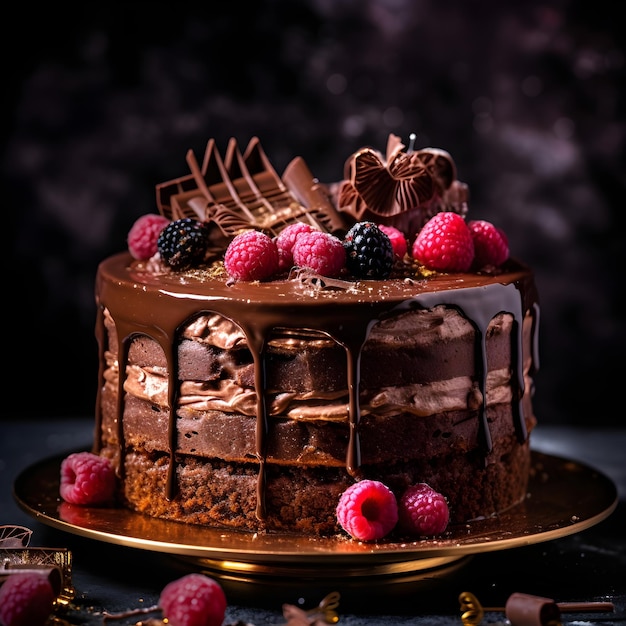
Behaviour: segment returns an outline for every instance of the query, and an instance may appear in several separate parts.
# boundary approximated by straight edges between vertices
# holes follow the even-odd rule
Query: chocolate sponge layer
[[[121,497],[128,506],[142,513],[188,523],[221,526],[257,531],[261,529],[302,532],[326,535],[338,532],[335,511],[340,495],[355,480],[341,467],[316,468],[272,466],[267,471],[265,487],[267,517],[261,524],[256,516],[258,466],[253,463],[228,463],[223,461],[200,459],[191,455],[176,456],[176,474],[178,490],[172,499],[168,498],[166,486],[170,460],[167,455],[129,448],[125,456],[124,466],[125,476]],[[494,450],[494,460],[485,467],[481,455],[474,453],[450,453],[439,458],[364,467],[364,477],[381,480],[399,495],[409,485],[424,481],[447,496],[452,524],[503,511],[525,498],[530,465],[528,445],[520,446],[509,438],[499,443]],[[113,449],[104,448],[103,454],[115,454]]]

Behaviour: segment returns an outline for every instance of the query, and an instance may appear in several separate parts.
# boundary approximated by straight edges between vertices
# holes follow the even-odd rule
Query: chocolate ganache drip
[[[384,299],[366,287],[338,293],[322,291],[315,298],[296,281],[275,281],[253,285],[238,283],[228,286],[224,280],[201,280],[188,276],[181,282],[172,274],[157,276],[151,275],[132,265],[129,254],[116,255],[100,272],[97,288],[100,311],[107,309],[115,323],[118,336],[118,415],[123,416],[125,372],[128,365],[128,347],[133,338],[144,335],[154,339],[164,351],[168,368],[170,464],[168,480],[169,497],[175,497],[177,376],[178,329],[203,312],[217,313],[236,322],[246,335],[248,347],[253,356],[255,385],[257,394],[256,439],[256,459],[258,463],[259,519],[265,516],[263,501],[269,417],[265,399],[268,392],[265,374],[267,345],[271,334],[286,329],[307,329],[324,333],[344,347],[346,352],[347,385],[349,392],[349,436],[346,454],[346,470],[358,478],[362,462],[360,450],[359,427],[361,418],[359,369],[362,350],[371,329],[377,322],[413,308],[431,308],[438,305],[457,308],[476,329],[476,373],[483,400],[478,412],[480,444],[485,458],[491,450],[491,439],[486,418],[486,373],[488,369],[485,340],[489,322],[500,312],[510,313],[515,322],[512,344],[514,359],[515,428],[521,442],[526,438],[525,422],[521,400],[524,392],[522,357],[522,328],[525,315],[535,318],[532,332],[536,334],[536,311],[534,307],[534,290],[523,267],[512,264],[510,270],[497,277],[481,277],[466,275],[456,281],[445,276],[427,281],[428,285],[396,280],[383,282]],[[123,419],[118,420],[120,457],[124,458]],[[103,350],[105,345],[103,320],[100,312],[97,333]]]

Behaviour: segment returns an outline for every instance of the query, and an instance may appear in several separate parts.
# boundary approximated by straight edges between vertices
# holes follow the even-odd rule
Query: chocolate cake
[[[303,267],[292,267],[265,280],[233,280],[224,267],[224,252],[239,232],[254,228],[275,237],[289,225],[301,222],[342,239],[353,224],[366,220],[400,229],[410,243],[431,217],[442,211],[467,214],[467,189],[458,179],[449,153],[437,149],[407,150],[397,137],[390,136],[386,157],[367,147],[347,159],[343,181],[325,185],[315,179],[300,156],[278,176],[256,138],[242,152],[232,139],[223,158],[210,140],[201,167],[190,151],[187,160],[191,173],[156,187],[159,215],[173,221],[192,218],[206,226],[206,251],[201,262],[179,270],[167,265],[158,253],[146,260],[121,251],[99,265],[96,283],[100,363],[95,452],[111,459],[118,472],[122,503],[143,514],[189,523],[252,531],[286,531],[322,536],[340,532],[335,512],[341,493],[361,478],[378,479],[398,494],[414,483],[425,482],[447,497],[452,525],[503,511],[525,498],[530,466],[529,436],[535,423],[532,405],[533,376],[537,368],[538,299],[531,269],[511,257],[499,265],[454,272],[431,270],[405,253],[382,280],[356,277],[347,272],[330,278]]]

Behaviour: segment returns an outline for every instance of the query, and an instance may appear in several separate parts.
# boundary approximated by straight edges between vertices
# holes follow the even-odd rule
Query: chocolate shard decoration
[[[29,545],[33,530],[23,526],[7,525],[2,525],[0,528],[0,548],[15,548],[26,547]]]
[[[294,159],[286,170],[283,179],[279,176],[262,148],[258,138],[253,136],[243,154],[234,138],[229,141],[224,158],[220,155],[213,138],[208,141],[201,167],[192,151],[188,151],[187,158],[190,174],[156,185],[157,208],[162,215],[173,220],[189,217],[206,222],[220,233],[210,235],[213,239],[231,238],[244,229],[255,228],[275,236],[292,222],[303,221],[322,231],[332,232],[343,229],[345,224],[330,200],[330,196],[313,176],[302,159]]]
[[[296,157],[288,165],[283,173],[283,180],[300,204],[309,210],[303,212],[300,221],[304,221],[318,227],[323,226],[322,230],[334,233],[340,232],[348,229],[352,222],[346,222],[344,218],[336,209],[332,201],[332,195],[328,188],[313,177],[307,165],[302,157]]]

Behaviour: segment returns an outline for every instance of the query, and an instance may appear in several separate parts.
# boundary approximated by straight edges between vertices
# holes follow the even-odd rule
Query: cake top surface
[[[401,301],[434,292],[472,289],[477,287],[486,288],[490,285],[512,283],[525,280],[531,273],[528,267],[515,259],[510,259],[494,273],[446,273],[432,272],[428,277],[403,275],[391,276],[384,280],[352,280],[327,278],[309,270],[295,270],[284,277],[266,281],[254,281],[254,290],[249,281],[232,281],[221,268],[217,271],[201,268],[191,269],[175,272],[150,269],[149,265],[134,260],[129,253],[121,252],[103,262],[101,271],[108,277],[128,287],[135,285],[142,290],[149,286],[176,297],[193,292],[197,298],[209,301],[218,298],[252,304],[273,301],[289,295],[291,306],[323,306],[326,302],[336,300],[339,295],[343,306],[350,302],[361,303],[369,301]]]
[[[522,269],[510,258],[506,235],[500,228],[483,220],[468,220],[468,187],[457,179],[456,167],[449,153],[435,148],[407,149],[397,136],[390,134],[385,155],[367,146],[347,157],[340,182],[324,184],[315,178],[302,157],[295,157],[279,177],[255,136],[243,151],[233,138],[222,157],[213,139],[208,142],[201,166],[191,150],[187,155],[188,174],[156,185],[156,201],[159,213],[140,216],[128,235],[128,250],[135,261],[128,265],[133,278],[143,283],[203,290],[203,284],[218,290],[223,284],[233,297],[254,282],[260,298],[288,290],[297,296],[323,298],[337,292],[355,297],[402,297],[404,293],[461,288],[487,283],[505,273]]]
[[[449,154],[441,149],[407,150],[397,136],[390,135],[385,156],[370,148],[363,148],[346,159],[343,180],[330,184],[319,183],[301,157],[294,158],[279,177],[255,137],[243,152],[232,138],[223,157],[212,139],[208,143],[201,167],[192,151],[186,155],[190,173],[156,186],[158,213],[139,217],[128,236],[128,250],[100,263],[95,295],[100,306],[107,308],[128,335],[138,332],[164,333],[173,338],[179,326],[202,310],[216,312],[241,324],[248,335],[262,338],[273,328],[306,328],[325,333],[345,345],[354,341],[357,347],[375,322],[414,308],[455,307],[482,330],[498,312],[510,312],[520,321],[528,311],[537,307],[538,300],[531,269],[509,256],[506,234],[488,221],[468,221],[467,186],[457,180],[455,164]]]

